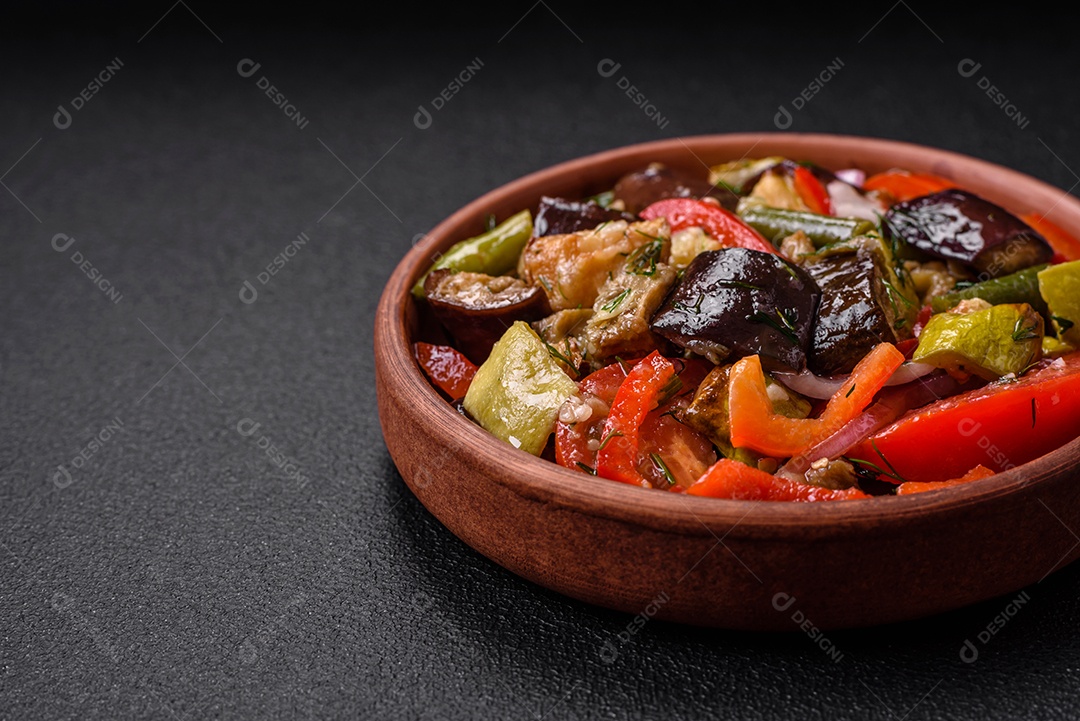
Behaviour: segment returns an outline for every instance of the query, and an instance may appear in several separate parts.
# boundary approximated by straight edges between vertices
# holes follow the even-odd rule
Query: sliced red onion
[[[837,171],[834,174],[837,178],[857,187],[861,188],[867,177],[865,171],[855,168],[850,168]]]
[[[918,382],[896,387],[885,392],[880,399],[836,432],[801,454],[788,460],[776,474],[805,481],[805,474],[813,462],[823,458],[830,460],[836,459],[877,431],[898,419],[907,412],[954,394],[960,390],[960,384],[945,372],[928,378],[920,378]]]
[[[838,217],[855,217],[877,222],[880,216],[886,212],[887,208],[881,201],[867,197],[856,187],[844,182],[835,180],[827,184],[827,189],[833,208],[833,214]]]
[[[831,460],[841,456],[864,439],[898,418],[903,413],[890,404],[881,401],[872,405],[865,411],[833,434],[801,454],[790,458],[776,474],[805,481],[805,474],[813,462],[823,458]]]
[[[775,379],[794,391],[809,398],[820,399],[828,399],[849,382],[850,375],[826,377],[816,376],[807,369],[800,373],[784,372],[772,372]],[[931,373],[938,368],[929,364],[910,362],[902,363],[886,383],[886,386],[904,385]]]

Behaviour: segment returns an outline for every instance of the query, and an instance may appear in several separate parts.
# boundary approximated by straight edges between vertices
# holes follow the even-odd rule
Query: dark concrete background
[[[563,160],[634,142],[701,133],[777,130],[773,117],[831,63],[843,66],[793,118],[790,130],[889,137],[968,153],[1027,172],[1069,192],[1076,187],[1079,54],[1066,25],[1030,7],[1004,16],[902,2],[849,9],[772,6],[705,9],[671,4],[619,16],[552,3],[367,10],[307,3],[271,14],[264,8],[223,11],[195,2],[85,7],[60,4],[10,5],[0,45],[0,174],[0,398],[0,718],[830,718],[1068,718],[1080,702],[1080,573],[1067,567],[1018,594],[924,621],[828,635],[839,661],[801,634],[766,636],[647,623],[608,664],[600,653],[632,619],[563,598],[506,573],[451,536],[408,492],[383,445],[373,398],[372,315],[384,281],[415,238],[464,203],[513,178]],[[477,58],[483,66],[421,130],[413,118]],[[117,59],[119,68],[60,130],[53,117]],[[261,76],[277,87],[307,121],[301,129],[256,87]],[[661,128],[617,87],[624,75],[668,122]],[[1021,127],[978,86],[985,76],[1027,120]],[[302,233],[306,240],[264,285],[257,276]],[[1075,533],[1048,516],[1047,533],[1057,544]],[[114,288],[112,298],[87,276],[91,267]],[[622,63],[617,76],[597,73],[603,59]],[[236,71],[244,58],[261,64],[250,78]],[[974,664],[959,656],[968,640],[980,651]],[[254,303],[239,300],[246,280],[259,291]],[[957,71],[965,58],[982,65],[970,78]]]

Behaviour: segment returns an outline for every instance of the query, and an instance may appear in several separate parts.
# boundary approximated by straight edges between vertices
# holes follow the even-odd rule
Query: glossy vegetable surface
[[[833,170],[783,157],[746,158],[710,168],[707,178],[654,163],[621,175],[608,190],[583,198],[546,196],[484,233],[458,243],[426,273],[419,298],[454,342],[456,357],[443,345],[416,346],[416,360],[450,400],[461,396],[468,417],[509,444],[582,473],[583,482],[613,481],[642,488],[729,499],[820,502],[916,493],[978,480],[1058,447],[1080,434],[1080,262],[1064,262],[1073,240],[1037,213],[1016,214],[941,177],[895,169],[867,177],[855,168]]]

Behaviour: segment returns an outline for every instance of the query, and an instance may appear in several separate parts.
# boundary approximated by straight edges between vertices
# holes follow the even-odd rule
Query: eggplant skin
[[[658,163],[654,163],[641,170],[629,173],[621,177],[615,185],[613,190],[615,198],[622,201],[627,211],[636,214],[653,203],[668,198],[702,198],[707,196],[716,200],[726,209],[734,211],[738,203],[738,196],[727,188],[712,185],[704,175],[698,176],[685,170],[672,168]]]
[[[821,292],[813,279],[806,271],[775,254],[740,248],[725,248],[701,253],[687,267],[681,280],[668,295],[652,319],[653,331],[678,346],[701,355],[718,365],[730,356],[760,355],[765,366],[774,369],[804,370]]]
[[[890,280],[885,260],[871,248],[881,240],[867,239],[856,252],[828,254],[820,258],[813,258],[803,266],[816,281],[822,292],[809,359],[810,370],[819,375],[832,375],[850,373],[858,361],[882,341],[894,343],[911,335],[915,305],[913,298],[899,297],[905,287],[897,285],[900,281],[894,275]]]
[[[571,200],[559,197],[543,196],[540,201],[534,220],[533,237],[571,233],[595,228],[603,223],[618,220],[633,222],[638,219],[626,212],[604,208],[594,201],[583,201]]]
[[[884,214],[882,226],[885,237],[891,240],[901,240],[916,248],[938,258],[959,260],[971,266],[984,280],[1009,274],[1030,266],[1049,262],[1053,256],[1053,249],[1040,234],[1018,218],[999,206],[970,192],[959,189],[948,189],[895,204]]]
[[[492,347],[512,323],[519,320],[531,322],[549,315],[551,311],[546,295],[540,287],[530,285],[510,276],[493,276],[463,271],[456,273],[448,269],[438,269],[429,274],[425,282],[426,299],[434,316],[454,339],[459,348],[473,363],[480,364],[487,359]]]

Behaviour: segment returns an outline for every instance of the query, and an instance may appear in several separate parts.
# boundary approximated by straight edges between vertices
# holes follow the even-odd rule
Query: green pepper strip
[[[492,229],[480,235],[461,241],[454,245],[434,263],[427,273],[419,279],[411,290],[415,298],[424,298],[424,280],[431,271],[444,268],[460,271],[476,272],[491,275],[503,275],[515,267],[522,250],[532,235],[533,227],[531,212],[525,208]]]

